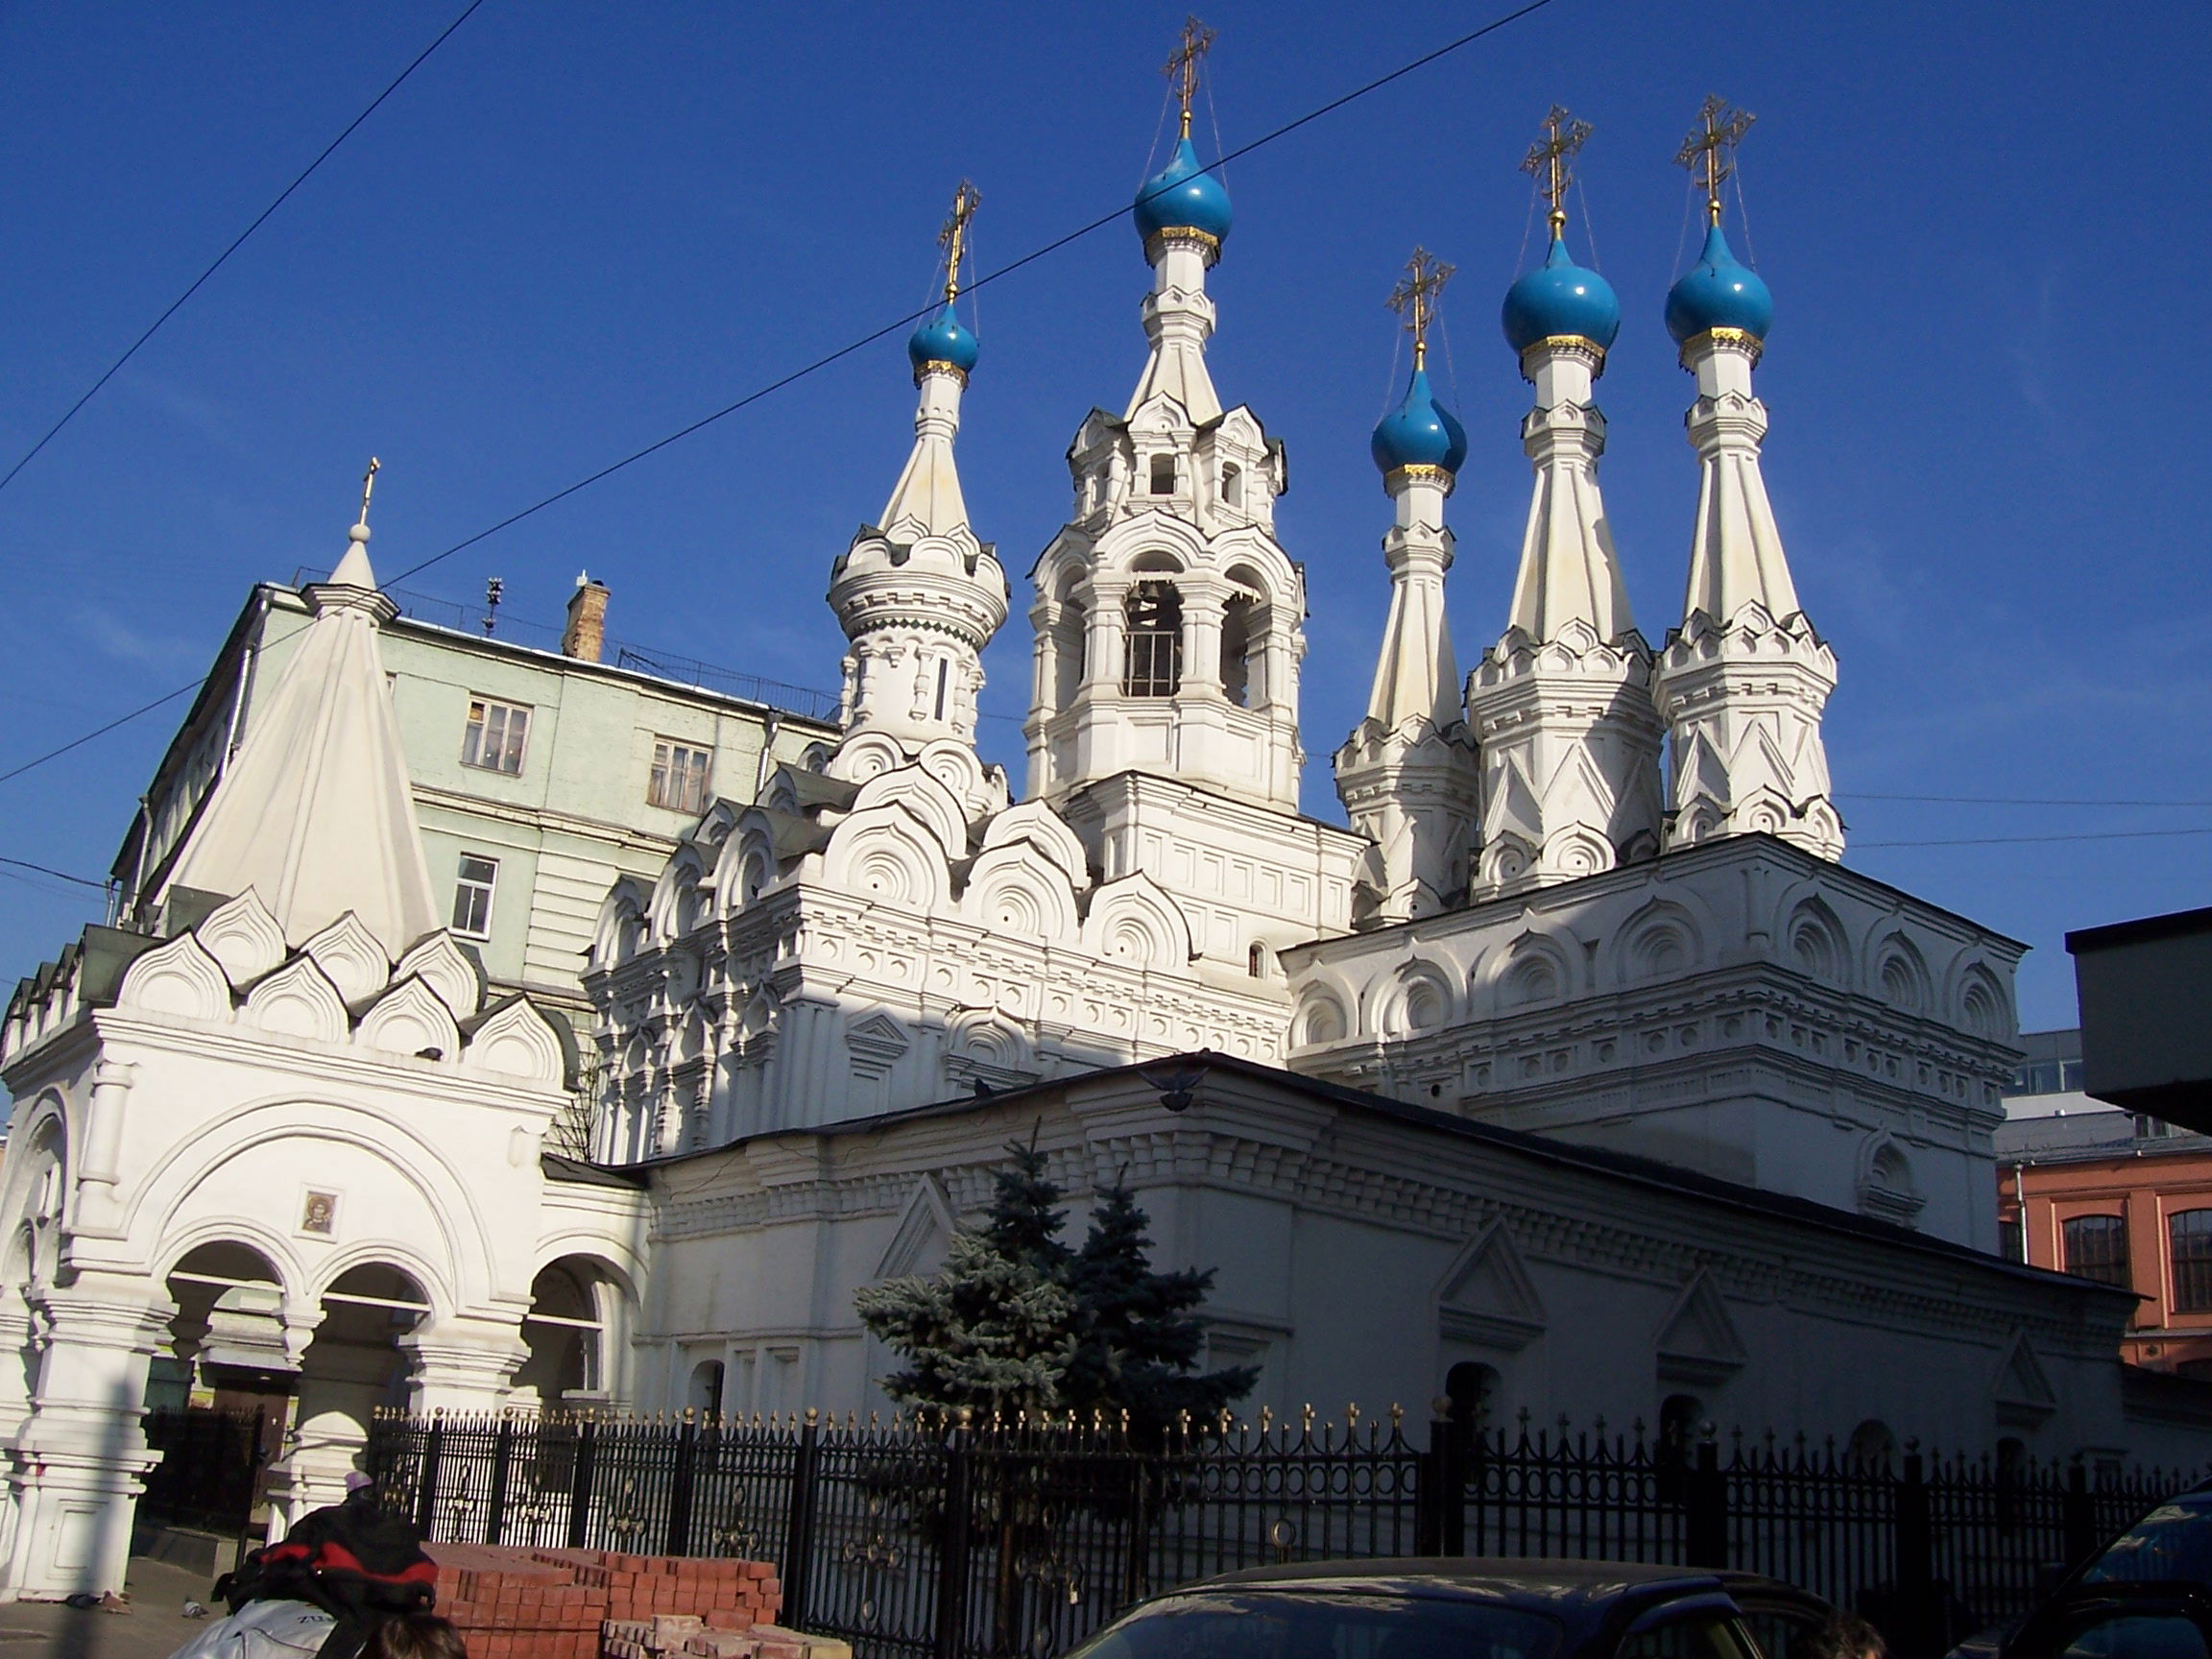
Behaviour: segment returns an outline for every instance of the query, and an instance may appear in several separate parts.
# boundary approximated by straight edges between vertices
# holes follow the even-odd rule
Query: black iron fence
[[[389,1502],[406,1504],[433,1539],[763,1558],[780,1564],[787,1623],[852,1640],[862,1659],[1044,1659],[1071,1646],[1130,1601],[1187,1581],[1241,1567],[1311,1559],[1446,1555],[1597,1558],[1760,1571],[1872,1616],[1907,1659],[1939,1653],[1965,1631],[2025,1610],[2041,1566],[2079,1559],[2183,1482],[2179,1476],[1921,1454],[1870,1463],[1798,1439],[1669,1446],[1631,1433],[1431,1426],[1418,1446],[1399,1419],[1210,1425],[1145,1446],[1099,1425],[694,1419],[385,1417],[374,1425],[368,1455]]]

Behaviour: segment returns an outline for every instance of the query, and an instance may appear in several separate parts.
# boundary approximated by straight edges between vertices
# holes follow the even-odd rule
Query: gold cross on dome
[[[965,249],[968,228],[980,203],[980,194],[969,180],[963,179],[957,186],[950,216],[940,230],[938,241],[946,252],[946,302],[950,303],[959,293],[959,271]]]
[[[1437,259],[1424,248],[1417,247],[1407,263],[1406,276],[1400,279],[1386,301],[1389,308],[1407,318],[1406,326],[1414,336],[1414,367],[1417,372],[1425,366],[1426,334],[1435,313],[1438,297],[1456,268]]]
[[[1192,104],[1199,84],[1198,63],[1208,53],[1216,36],[1216,32],[1205,26],[1192,14],[1187,16],[1178,47],[1161,70],[1175,85],[1180,104],[1182,138],[1189,139],[1190,132]]]
[[[1707,97],[1698,113],[1698,126],[1691,130],[1675,158],[1675,163],[1688,169],[1695,180],[1702,171],[1710,223],[1718,227],[1721,219],[1720,186],[1734,172],[1732,156],[1756,118],[1752,113],[1732,108],[1717,94]]]
[[[357,522],[365,526],[369,516],[374,477],[380,469],[380,461],[372,456],[363,478],[364,488],[359,516]]]
[[[1545,118],[1546,135],[1530,148],[1520,168],[1536,180],[1540,191],[1550,203],[1550,221],[1555,237],[1563,230],[1567,217],[1562,204],[1568,187],[1573,181],[1572,161],[1595,130],[1589,123],[1574,118],[1565,108],[1554,105]]]

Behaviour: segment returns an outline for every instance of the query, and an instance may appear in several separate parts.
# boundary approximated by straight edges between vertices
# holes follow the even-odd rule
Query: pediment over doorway
[[[1505,1350],[1519,1350],[1547,1330],[1549,1315],[1503,1221],[1493,1221],[1455,1258],[1440,1281],[1436,1293],[1439,1334]]]
[[[1710,1274],[1700,1271],[1686,1285],[1659,1327],[1655,1342],[1659,1376],[1669,1380],[1711,1384],[1724,1382],[1744,1366],[1749,1353]]]

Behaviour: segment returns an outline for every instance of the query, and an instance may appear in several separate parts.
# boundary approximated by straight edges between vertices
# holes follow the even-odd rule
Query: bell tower
[[[907,346],[918,394],[914,446],[877,525],[863,525],[834,566],[828,598],[851,642],[844,663],[841,713],[846,733],[829,766],[831,774],[856,781],[921,757],[926,749],[962,751],[933,768],[967,781],[968,805],[978,813],[1004,805],[1003,779],[980,766],[974,754],[978,694],[984,682],[979,654],[1007,615],[1009,589],[992,544],[979,541],[970,524],[953,455],[962,395],[980,353],[977,339],[954,315],[968,228],[980,197],[964,180],[939,241],[945,250],[944,304],[916,329]]]
[[[1220,259],[1233,216],[1226,188],[1198,162],[1188,133],[1199,63],[1214,36],[1192,21],[1166,67],[1182,103],[1182,131],[1166,168],[1141,187],[1132,212],[1154,279],[1141,310],[1149,354],[1122,417],[1094,409],[1068,451],[1074,493],[1072,515],[1034,566],[1035,679],[1027,733],[1029,792],[1056,803],[1083,786],[1130,770],[1175,778],[1264,807],[1295,812],[1298,788],[1297,685],[1305,598],[1302,575],[1274,538],[1272,508],[1287,483],[1284,450],[1246,407],[1223,409],[1204,359],[1216,316],[1206,276]]]

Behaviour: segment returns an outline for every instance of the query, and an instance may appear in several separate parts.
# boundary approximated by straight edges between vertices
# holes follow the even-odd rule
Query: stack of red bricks
[[[839,1640],[803,1633],[763,1623],[742,1629],[722,1628],[700,1617],[658,1615],[648,1620],[607,1622],[602,1659],[852,1659],[851,1646]]]
[[[424,1547],[437,1565],[436,1610],[460,1629],[471,1659],[597,1659],[608,1600],[605,1588],[579,1583],[576,1568],[565,1563],[534,1560],[532,1551],[439,1542]]]
[[[608,1622],[628,1623],[668,1616],[696,1618],[704,1625],[729,1631],[743,1631],[757,1623],[771,1623],[781,1606],[781,1586],[772,1564],[718,1558],[648,1556],[579,1551],[540,1551],[539,1559],[556,1558],[575,1566],[580,1583],[606,1587]]]
[[[701,1652],[712,1659],[840,1659],[835,1651],[810,1651],[824,1643],[772,1625],[781,1601],[773,1565],[723,1559],[633,1555],[585,1550],[539,1550],[440,1543],[425,1547],[438,1568],[437,1609],[462,1631],[471,1659],[643,1659],[647,1654]],[[696,1650],[687,1646],[704,1635],[711,1640]]]

